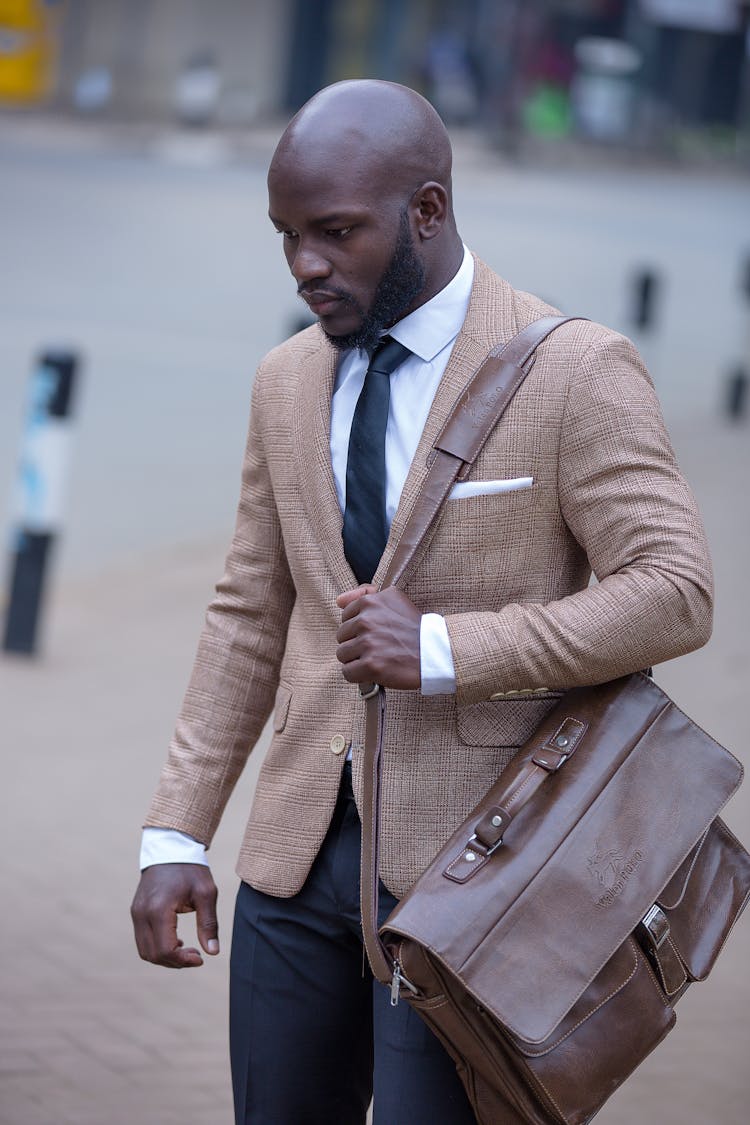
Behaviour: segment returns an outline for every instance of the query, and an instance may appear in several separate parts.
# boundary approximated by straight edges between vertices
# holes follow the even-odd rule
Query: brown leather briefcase
[[[567,692],[380,929],[376,930],[379,758],[386,715],[385,693],[376,687],[362,690],[367,702],[362,868],[362,910],[365,944],[375,977],[391,986],[392,1003],[407,1000],[433,1030],[454,1059],[480,1125],[580,1125],[590,1120],[614,1091],[675,1024],[674,1006],[691,982],[705,979],[750,894],[750,856],[717,815],[743,779],[736,759],[692,722],[647,676],[638,673],[610,683]],[[530,327],[478,373],[494,404],[478,438],[461,415],[461,404],[479,393],[473,382],[437,443],[432,482],[383,584],[397,581],[420,545],[450,485],[471,461],[528,369],[536,345],[561,321],[549,318]]]

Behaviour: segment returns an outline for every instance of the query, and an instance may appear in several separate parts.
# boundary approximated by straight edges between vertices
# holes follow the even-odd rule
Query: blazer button
[[[341,754],[345,749],[347,744],[345,738],[341,735],[335,735],[330,742],[330,750],[337,755]]]

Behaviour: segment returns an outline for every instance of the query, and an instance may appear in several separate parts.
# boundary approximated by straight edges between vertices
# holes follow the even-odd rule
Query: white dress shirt
[[[474,275],[474,261],[465,247],[464,256],[458,272],[440,292],[390,329],[389,334],[413,353],[390,375],[390,402],[385,443],[386,484],[386,514],[389,528],[439,383],[443,375],[455,340],[466,316]],[[346,500],[346,470],[349,438],[355,407],[364,383],[370,356],[364,351],[353,349],[344,354],[337,371],[331,407],[330,449],[333,472],[339,504],[343,513]],[[446,625],[442,615],[429,613],[422,616],[420,630],[420,654],[421,688],[423,694],[455,693],[455,674]],[[174,862],[207,863],[205,846],[185,834],[173,829],[144,828],[140,861],[141,869],[155,863]]]

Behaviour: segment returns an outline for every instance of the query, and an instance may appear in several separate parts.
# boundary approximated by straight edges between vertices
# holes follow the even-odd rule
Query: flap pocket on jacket
[[[273,728],[274,732],[279,733],[283,730],[286,724],[292,693],[290,686],[280,681],[276,695],[273,722]]]
[[[468,745],[487,747],[519,747],[527,740],[561,697],[562,692],[550,692],[542,696],[520,696],[516,698],[482,702],[457,708],[457,733],[461,742]]]

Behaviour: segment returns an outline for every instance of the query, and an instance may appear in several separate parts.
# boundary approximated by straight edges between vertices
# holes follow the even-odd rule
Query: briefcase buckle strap
[[[587,724],[578,719],[568,716],[544,744],[535,751],[532,760],[534,764],[549,772],[556,772],[572,755],[580,742],[587,728]]]
[[[469,846],[473,844],[478,844],[483,855],[489,857],[502,845],[504,833],[512,820],[513,814],[501,806],[497,805],[489,809],[475,826],[475,830],[469,842]]]
[[[654,904],[648,911],[642,920],[639,927],[653,949],[657,951],[663,946],[670,934],[670,927],[668,919],[658,904]]]

